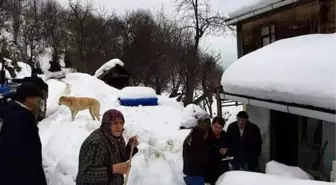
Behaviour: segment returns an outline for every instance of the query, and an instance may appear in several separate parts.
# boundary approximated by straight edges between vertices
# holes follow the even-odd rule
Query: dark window
[[[275,32],[275,25],[273,24],[269,24],[271,25],[266,25],[261,27],[261,47],[265,46],[276,41]]]

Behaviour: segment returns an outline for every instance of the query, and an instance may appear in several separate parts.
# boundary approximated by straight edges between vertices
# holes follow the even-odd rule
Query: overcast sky
[[[176,13],[174,12],[175,8],[172,0],[92,0],[94,3],[96,9],[103,8],[110,12],[115,12],[120,15],[124,14],[127,10],[131,10],[140,8],[143,9],[156,10],[160,10],[163,6],[165,13],[173,17]],[[201,43],[201,47],[205,48],[209,51],[213,51],[221,53],[221,59],[224,68],[231,64],[237,57],[236,38],[230,33],[228,33],[223,36],[210,36],[204,37]],[[226,13],[236,7],[240,5],[237,4],[243,0],[207,0],[211,5],[213,10],[217,10],[221,12]],[[67,4],[69,0],[57,0],[63,4]]]

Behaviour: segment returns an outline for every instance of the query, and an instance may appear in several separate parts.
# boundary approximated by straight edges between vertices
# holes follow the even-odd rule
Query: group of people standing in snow
[[[261,153],[262,140],[259,127],[248,120],[248,114],[244,111],[242,111],[237,114],[237,120],[228,126],[227,132],[224,131],[225,121],[222,117],[215,117],[210,124],[210,118],[199,119],[196,127],[192,128],[191,132],[186,138],[183,144],[183,166],[184,180],[187,185],[203,185],[207,183],[214,185],[220,176],[227,171],[231,170],[235,170],[258,171],[258,159]]]

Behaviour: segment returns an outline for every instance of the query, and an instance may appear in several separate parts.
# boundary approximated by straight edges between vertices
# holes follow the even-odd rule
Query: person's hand
[[[225,155],[226,154],[228,149],[226,148],[221,148],[219,151],[221,155]]]
[[[137,140],[137,136],[134,136],[129,139],[129,143],[132,144],[132,141],[134,143],[134,147],[137,147],[139,143],[138,138]]]
[[[126,174],[128,171],[130,167],[129,163],[127,162],[121,162],[123,163],[118,163],[113,165],[112,167],[113,169],[112,168],[113,173],[124,174]]]

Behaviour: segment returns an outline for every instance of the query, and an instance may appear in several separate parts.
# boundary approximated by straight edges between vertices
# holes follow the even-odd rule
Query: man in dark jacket
[[[210,162],[208,166],[207,165],[206,176],[206,182],[212,184],[210,185],[215,185],[216,182],[220,176],[224,173],[229,170],[229,166],[227,161],[221,161],[227,156],[228,144],[227,135],[223,128],[225,124],[225,120],[221,117],[215,117],[212,122],[212,125],[210,131],[209,129],[208,141],[208,145],[210,153]]]
[[[262,141],[260,130],[257,125],[251,123],[248,119],[248,114],[244,111],[242,111],[237,114],[237,121],[230,124],[227,131],[229,144],[229,149],[228,151],[229,155],[234,157],[232,164],[235,170],[240,170],[240,169],[252,171],[257,171],[259,166],[258,163],[258,159],[261,153]]]
[[[3,124],[0,131],[0,185],[45,185],[47,184],[44,172],[42,166],[42,160],[41,143],[38,131],[37,122],[31,110],[39,106],[42,95],[42,93],[38,87],[34,84],[25,83],[17,88],[16,101],[12,101],[0,109],[0,117],[2,118]]]
[[[204,179],[206,167],[209,161],[208,148],[207,142],[208,130],[209,128],[207,123],[209,119],[202,120],[200,119],[197,126],[193,128],[190,133],[186,138],[183,144],[183,150],[182,154],[183,158],[183,172],[185,176],[184,180],[187,185],[205,185],[205,177]]]
[[[33,70],[31,75],[30,77],[26,77],[22,79],[12,79],[13,82],[20,83],[32,83],[38,86],[40,89],[42,93],[42,98],[40,102],[40,106],[35,108],[36,109],[32,110],[37,120],[37,121],[41,121],[45,116],[46,110],[46,106],[48,95],[48,84],[44,82],[44,81],[42,78],[38,77],[36,70]]]

